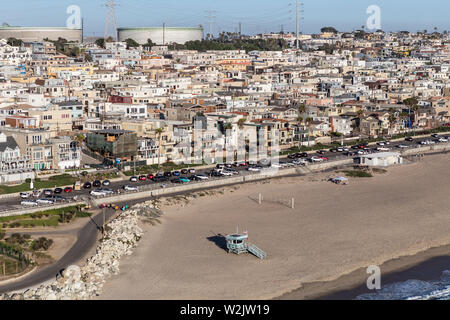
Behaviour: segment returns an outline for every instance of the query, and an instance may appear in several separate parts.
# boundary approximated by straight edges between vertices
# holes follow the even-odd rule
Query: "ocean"
[[[388,284],[375,292],[362,294],[356,297],[356,300],[450,300],[450,270],[444,270],[439,280],[435,281],[410,280]]]

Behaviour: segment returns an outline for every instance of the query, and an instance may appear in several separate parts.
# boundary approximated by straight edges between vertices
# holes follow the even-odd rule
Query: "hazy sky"
[[[213,33],[216,34],[220,31],[236,31],[241,21],[243,34],[251,34],[259,32],[280,31],[282,24],[285,32],[295,30],[295,0],[192,0],[117,0],[116,14],[118,27],[161,26],[164,21],[167,26],[194,26],[203,25],[207,33],[209,29],[208,10],[212,8],[214,17]],[[333,26],[341,31],[351,31],[365,25],[368,17],[366,10],[369,5],[378,5],[381,9],[381,25],[383,30],[388,31],[408,30],[413,32],[426,29],[433,32],[435,26],[441,31],[450,29],[450,0],[304,0],[304,19],[301,23],[301,29],[306,33],[318,33],[323,26]],[[0,3],[0,24],[4,22],[17,26],[65,26],[68,15],[65,11],[69,5],[77,5],[81,8],[85,27],[85,36],[101,36],[104,32],[106,9],[104,0],[7,0]]]

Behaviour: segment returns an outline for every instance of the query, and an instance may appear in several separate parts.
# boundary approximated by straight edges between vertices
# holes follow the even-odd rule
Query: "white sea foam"
[[[379,290],[373,293],[362,294],[356,297],[357,300],[445,300],[450,299],[450,270],[444,270],[439,281],[408,280],[404,282],[389,284],[383,287]]]

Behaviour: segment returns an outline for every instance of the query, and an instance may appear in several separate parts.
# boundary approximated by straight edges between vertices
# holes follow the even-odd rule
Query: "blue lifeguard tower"
[[[228,235],[226,237],[228,253],[233,253],[237,254],[246,253],[251,253],[261,259],[266,259],[267,255],[264,251],[260,249],[255,245],[248,242],[248,233],[246,232],[241,234],[237,233]]]

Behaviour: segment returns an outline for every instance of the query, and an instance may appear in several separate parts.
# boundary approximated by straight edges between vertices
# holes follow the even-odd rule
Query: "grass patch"
[[[356,170],[352,171],[342,171],[346,176],[351,177],[373,177],[373,176],[370,172],[359,170]]]
[[[70,206],[64,208],[52,209],[40,212],[22,215],[6,217],[0,217],[0,221],[2,228],[15,228],[19,227],[30,228],[40,226],[58,226],[62,220],[61,218],[67,214],[68,215],[75,213],[76,217],[85,217],[90,216],[90,214],[82,211],[78,211],[78,206]],[[85,206],[81,204],[80,209],[81,209]]]
[[[384,174],[388,172],[387,171],[386,169],[378,168],[373,168],[372,171],[374,173],[380,174]]]
[[[48,180],[44,180],[36,179],[34,182],[34,189],[40,189],[51,188],[69,185],[73,185],[76,180],[77,179],[68,174],[64,174],[50,177]],[[0,194],[5,194],[21,192],[30,191],[30,183],[22,183],[24,184],[13,186],[8,186],[0,185]]]

